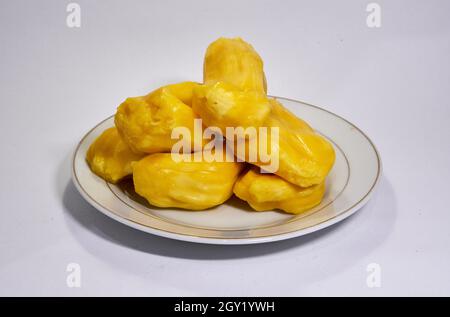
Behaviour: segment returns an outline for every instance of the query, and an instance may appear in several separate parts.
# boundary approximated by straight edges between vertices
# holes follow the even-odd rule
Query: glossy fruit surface
[[[263,124],[271,110],[271,106],[265,94],[257,91],[243,91],[232,85],[225,82],[217,82],[210,84],[200,85],[194,89],[193,105],[192,105],[194,112],[198,114],[202,119],[204,124],[209,127],[213,126],[221,129],[225,133],[227,127],[257,127]]]
[[[261,58],[251,45],[240,38],[220,38],[210,44],[206,52],[204,60],[204,83],[213,83],[219,81],[223,81],[233,85],[242,90],[254,90],[260,92],[266,93],[267,89],[265,75],[263,69],[263,62]]]
[[[140,195],[147,199],[150,204],[160,207],[173,207],[194,210],[201,210],[213,207],[226,201],[232,194],[234,184],[239,174],[243,167],[243,163],[231,162],[209,162],[203,161],[195,162],[192,154],[190,156],[193,160],[176,162],[172,157],[170,153],[160,153],[147,156],[133,166],[133,179],[136,192]]]
[[[193,89],[197,84],[190,82],[179,83],[162,87],[145,96],[127,98],[118,108],[115,117],[115,124],[123,139],[133,151],[146,153],[169,152],[177,140],[171,137],[173,129],[177,127],[185,127],[193,134],[195,115],[191,107]]]
[[[322,183],[333,165],[335,157],[334,149],[328,141],[317,133],[303,120],[297,117],[285,108],[275,99],[266,97],[264,94],[253,91],[245,92],[231,85],[221,82],[213,84],[202,85],[194,89],[193,109],[204,121],[205,125],[219,127],[224,135],[231,139],[225,132],[227,127],[242,128],[254,127],[258,129],[256,139],[251,137],[246,138],[245,156],[236,153],[238,157],[252,164],[265,168],[268,164],[261,159],[259,149],[264,145],[278,156],[279,164],[277,170],[270,170],[293,184],[304,187]],[[256,144],[252,151],[257,154],[254,154],[257,160],[251,160],[250,144],[254,140]],[[272,134],[276,132],[279,139],[272,139]],[[259,130],[263,126],[267,130]]]
[[[121,138],[116,128],[112,127],[104,131],[90,146],[87,152],[86,159],[92,171],[102,178],[112,183],[116,183],[123,178],[131,174],[132,170],[131,166],[133,162],[140,160],[144,155],[133,152]]]
[[[243,200],[247,201],[250,206],[257,211],[264,211],[268,210],[279,209],[292,214],[297,214],[309,209],[317,205],[321,202],[325,191],[325,187],[324,183],[306,188],[299,187],[288,182],[276,175],[272,174],[263,174],[259,172],[257,168],[252,168],[238,179],[234,187],[234,194]]]

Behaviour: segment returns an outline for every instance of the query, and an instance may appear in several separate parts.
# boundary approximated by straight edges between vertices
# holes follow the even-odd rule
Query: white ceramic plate
[[[295,114],[307,121],[333,144],[336,152],[336,162],[327,180],[327,189],[322,204],[300,215],[291,215],[275,211],[255,212],[244,202],[234,197],[224,204],[206,211],[193,212],[176,209],[164,209],[151,206],[143,199],[134,193],[132,183],[127,181],[119,185],[109,184],[91,172],[85,160],[86,152],[93,141],[102,131],[114,125],[112,116],[97,125],[84,136],[76,148],[73,159],[73,180],[80,193],[87,201],[104,214],[124,224],[143,231],[169,238],[200,243],[221,244],[246,244],[270,242],[300,236],[327,227],[344,219],[362,207],[368,201],[378,182],[381,174],[381,163],[379,155],[371,140],[358,128],[344,119],[324,109],[298,101],[277,97],[279,101]]]

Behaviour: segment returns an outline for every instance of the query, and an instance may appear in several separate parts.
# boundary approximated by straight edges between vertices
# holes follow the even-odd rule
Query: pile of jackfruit
[[[267,96],[267,86],[261,58],[251,45],[239,38],[220,38],[208,46],[204,60],[203,83],[185,82],[164,86],[144,96],[128,98],[118,107],[114,120],[115,126],[104,131],[89,147],[86,158],[92,172],[110,183],[117,183],[132,175],[135,192],[143,197],[152,205],[159,207],[172,207],[190,210],[203,210],[225,203],[233,194],[247,202],[255,211],[261,211],[278,209],[293,214],[298,214],[319,204],[325,194],[325,180],[334,163],[335,153],[331,144],[316,132],[304,121],[293,114],[275,99]],[[204,128],[219,127],[223,132],[228,127],[278,128],[279,136],[277,147],[279,160],[278,169],[271,174],[264,170],[265,163],[258,159],[250,161],[245,153],[239,159],[209,160],[174,160],[171,152],[177,140],[172,137],[173,128],[184,127],[194,133],[194,120],[201,118]],[[192,156],[199,150],[198,145],[192,144]]]

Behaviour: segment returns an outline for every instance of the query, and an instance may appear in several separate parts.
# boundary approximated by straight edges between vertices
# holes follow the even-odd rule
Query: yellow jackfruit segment
[[[262,174],[258,169],[254,167],[240,177],[235,183],[233,191],[236,196],[243,200],[247,201],[250,206],[257,211],[264,211],[278,209],[294,214],[298,214],[319,204],[323,197],[325,190],[325,183],[320,184],[305,188],[294,185],[286,181],[277,175],[271,174]]]
[[[260,93],[254,92],[244,92],[228,84],[220,82],[200,86],[194,89],[193,109],[204,121],[207,126],[218,126],[224,135],[226,127],[266,127],[267,141],[268,149],[272,145],[270,128],[278,127],[278,145],[273,141],[273,150],[278,152],[279,158],[279,167],[274,173],[282,177],[293,184],[304,187],[322,183],[334,163],[335,155],[332,145],[315,131],[304,121],[297,117],[282,106],[279,102]],[[246,145],[247,153],[244,158],[241,154],[239,158],[263,168],[267,164],[260,160],[259,152],[256,161],[249,160],[249,138]],[[263,145],[259,143],[261,134],[257,134],[257,148]]]
[[[215,82],[217,83],[201,85],[195,88],[192,107],[194,111],[202,118],[204,124],[209,127],[213,126],[220,128],[224,134],[227,127],[257,127],[264,123],[270,111],[271,107],[269,102],[264,93],[253,91],[244,92],[234,86],[224,82]]]
[[[123,139],[133,151],[146,153],[169,152],[177,140],[171,138],[172,130],[177,127],[185,127],[193,134],[194,120],[196,116],[191,108],[193,89],[197,84],[190,82],[185,82],[178,84],[170,85],[160,88],[145,96],[128,98],[118,107],[115,117],[115,124]]]
[[[150,155],[133,165],[133,179],[136,193],[147,199],[150,204],[160,207],[173,207],[194,210],[202,210],[210,208],[225,202],[232,194],[234,184],[239,174],[243,167],[243,163],[231,162],[207,162],[203,161],[195,162],[192,153],[190,161],[175,161],[170,153],[160,153]]]
[[[243,90],[253,90],[264,93],[267,91],[265,75],[263,69],[263,61],[251,45],[239,38],[220,38],[210,44],[206,52],[204,60],[204,83],[213,83],[217,81],[223,81],[233,85]]]
[[[123,142],[116,128],[112,127],[104,131],[90,146],[87,152],[86,159],[92,171],[99,176],[109,182],[116,183],[123,178],[131,174],[132,170],[131,166],[133,162],[140,160],[145,154],[136,154]]]
[[[164,86],[144,96],[128,98],[118,107],[115,117],[116,128],[107,129],[89,148],[86,158],[92,171],[109,182],[115,183],[132,172],[135,192],[147,199],[150,204],[160,207],[171,207],[195,210],[203,210],[223,203],[234,193],[240,198],[248,202],[257,211],[277,209],[296,214],[311,208],[320,203],[325,191],[325,178],[334,164],[335,156],[333,146],[324,138],[318,134],[305,122],[290,112],[274,99],[268,98],[262,59],[251,45],[239,38],[229,39],[221,38],[210,44],[205,54],[203,74],[204,84],[185,82]],[[268,138],[262,138],[259,130],[257,136],[244,138],[247,152],[241,153],[239,158],[256,165],[239,177],[245,163],[224,160],[220,162],[208,160],[196,161],[193,153],[184,155],[189,161],[176,161],[170,152],[179,140],[171,137],[175,128],[187,128],[191,135],[195,136],[194,119],[201,117],[204,127],[218,127],[226,137],[226,128],[267,128]],[[259,168],[267,168],[267,163],[257,154],[256,161],[250,161],[249,142],[255,141],[259,150],[263,141],[270,142],[266,145],[278,154],[278,168],[274,174],[261,173]],[[279,135],[278,142],[271,142],[271,128],[277,128]],[[192,137],[191,149],[198,150],[194,145],[196,138]],[[202,146],[208,141],[202,140]]]
[[[195,87],[199,86],[199,84],[195,82],[185,81],[187,82],[182,82],[174,84],[167,85],[160,88],[152,92],[148,95],[150,97],[151,95],[156,96],[163,90],[170,93],[171,94],[180,100],[185,104],[191,107],[193,95],[193,91]]]
[[[297,117],[285,108],[275,99],[270,99],[272,107],[272,111],[264,125],[268,127],[279,127],[279,170],[275,173],[290,182],[299,186],[306,187],[322,183],[333,166],[335,158],[335,154],[333,146],[324,138],[318,134],[304,121]],[[264,164],[258,163],[259,166],[264,167]]]

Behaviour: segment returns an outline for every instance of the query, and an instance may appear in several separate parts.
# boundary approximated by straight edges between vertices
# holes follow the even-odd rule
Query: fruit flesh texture
[[[86,159],[92,171],[102,178],[112,183],[116,183],[132,173],[132,163],[141,159],[145,154],[137,154],[130,149],[121,138],[116,128],[112,127],[104,131],[90,146],[87,153]]]
[[[286,179],[308,186],[313,183],[317,185],[302,189],[276,175],[256,173],[257,177],[251,177],[253,172],[248,172],[236,183],[235,190],[236,195],[245,200],[256,210],[266,210],[276,208],[295,213],[312,207],[318,196],[323,197],[324,185],[318,181],[327,169],[326,165],[319,172],[313,172],[322,161],[303,160],[303,175],[296,175],[296,161],[289,154],[283,155],[284,149],[294,153],[299,144],[292,146],[290,142],[305,141],[312,130],[306,123],[291,114],[280,105],[264,99],[267,90],[262,60],[250,45],[239,39],[219,39],[208,47],[204,63],[204,82],[210,87],[216,85],[216,91],[208,95],[208,91],[199,89],[196,97],[193,92],[199,84],[187,82],[163,87],[143,97],[130,98],[119,107],[116,123],[126,141],[134,151],[151,153],[170,150],[173,144],[170,140],[170,133],[173,126],[185,126],[190,128],[195,115],[186,108],[192,106],[200,110],[207,96],[218,104],[208,103],[211,116],[205,115],[204,124],[220,126],[274,126],[283,127],[280,136],[280,166]],[[228,172],[219,169],[211,171],[205,166],[190,167],[191,170],[197,170],[202,177],[189,181],[189,175],[196,174],[185,171],[191,163],[176,163],[166,158],[135,165],[141,170],[134,179],[140,189],[141,195],[147,198],[149,202],[161,207],[175,207],[198,210],[205,209],[225,201],[231,194],[231,190],[215,193],[216,189],[205,191],[210,181],[222,180]],[[310,140],[303,147],[304,152],[311,152],[311,145],[323,143],[310,136]],[[168,175],[157,175],[159,171],[143,168],[147,166],[156,166],[168,171]],[[163,178],[168,177],[166,183],[162,183],[165,190],[159,191],[158,182],[153,182],[153,178]],[[214,185],[220,188],[233,187],[232,177],[225,177],[227,186]],[[238,164],[235,180],[243,164],[236,163],[221,163],[225,164]],[[327,161],[330,166],[334,160],[334,150]],[[302,131],[300,140],[295,132],[290,136],[292,131]],[[192,191],[186,190],[185,182],[190,184]],[[230,103],[234,112],[227,113],[224,109],[230,109]],[[323,155],[331,152],[324,146]],[[195,106],[196,98],[202,101]],[[287,201],[287,197],[291,197],[292,204]],[[227,106],[220,110],[221,103]],[[232,92],[226,97],[227,90]],[[225,114],[226,120],[220,118]],[[168,154],[153,154],[167,156]],[[158,161],[164,162],[158,166]],[[250,93],[245,96],[242,92]],[[151,191],[154,186],[155,194]],[[214,163],[201,163],[209,165]],[[180,178],[176,176],[179,171]],[[315,198],[309,200],[305,197]],[[242,189],[244,183],[246,188]]]
[[[264,211],[268,210],[279,209],[292,214],[298,214],[319,204],[323,197],[325,190],[325,183],[323,183],[305,188],[297,186],[288,182],[274,174],[261,174],[256,167],[254,167],[242,175],[235,183],[233,191],[236,196],[243,200],[247,201],[251,207],[257,211]]]
[[[158,89],[145,96],[128,98],[118,107],[115,117],[115,124],[119,132],[123,139],[133,151],[147,153],[170,152],[172,147],[178,141],[171,138],[172,130],[177,127],[187,127],[193,134],[195,115],[191,107],[192,102],[193,90],[198,84],[191,82],[185,82],[181,83],[165,86]]]
[[[275,99],[270,99],[272,110],[264,125],[268,127],[279,127],[279,168],[276,174],[296,185],[306,187],[319,184],[324,182],[335,161],[335,154],[333,146],[324,138],[318,134],[304,121],[293,114],[289,111]],[[263,164],[257,164],[263,167]]]
[[[274,99],[259,95],[249,97],[247,92],[242,92],[227,84],[218,82],[212,85],[207,84],[194,89],[193,109],[205,120],[207,125],[214,125],[222,128],[226,126],[237,127],[268,127],[267,131],[270,136],[270,128],[277,127],[279,132],[279,138],[278,147],[274,142],[272,150],[278,151],[279,159],[279,167],[275,174],[298,186],[306,187],[322,183],[334,163],[335,155],[333,147],[329,142],[319,135],[304,121],[298,118],[282,106],[279,102]],[[247,153],[244,157],[238,157],[263,168],[267,164],[258,158],[257,162],[249,161],[248,148],[249,138],[246,143]],[[271,148],[270,137],[267,137],[268,148]],[[260,135],[258,134],[256,142],[259,148]]]
[[[194,95],[192,105],[194,112],[200,115],[205,125],[209,127],[219,127],[224,134],[227,127],[256,127],[260,126],[271,111],[271,106],[265,94],[257,91],[243,91],[235,86],[224,82],[217,82],[199,86],[194,89]]]
[[[247,91],[252,90],[264,93],[267,91],[265,75],[263,69],[263,62],[261,58],[251,45],[240,38],[220,38],[210,44],[205,54],[204,63],[204,83],[213,83],[218,81],[222,81],[233,85],[242,90]]]
[[[319,135],[304,121],[294,115],[286,109],[277,101],[266,97],[266,86],[262,60],[252,46],[241,39],[227,39],[221,38],[209,45],[205,56],[204,67],[204,85],[194,88],[193,108],[195,112],[201,116],[206,125],[212,125],[221,128],[223,133],[226,126],[235,127],[279,127],[279,168],[276,174],[296,185],[305,187],[322,183],[334,163],[335,157],[334,150],[330,143]],[[264,168],[264,163],[259,160],[255,162],[250,162]],[[242,159],[248,160],[248,152]],[[246,149],[250,148],[247,141]],[[250,96],[247,91],[253,91]]]
[[[232,194],[234,184],[239,174],[243,167],[243,163],[231,162],[211,162],[199,161],[175,162],[169,153],[156,153],[148,156],[133,165],[133,179],[136,192],[140,195],[147,199],[150,204],[160,207],[173,207],[194,210],[202,210],[210,208],[225,202]]]

